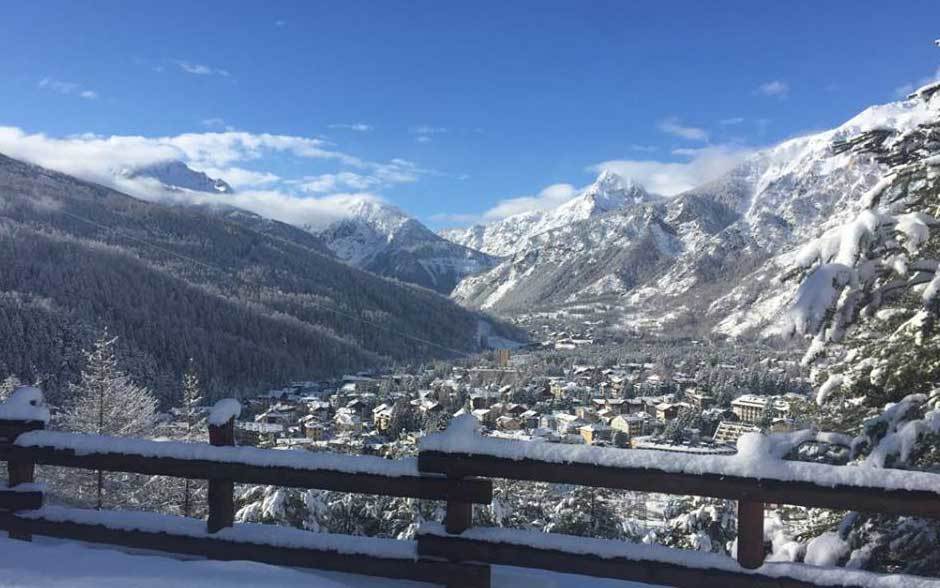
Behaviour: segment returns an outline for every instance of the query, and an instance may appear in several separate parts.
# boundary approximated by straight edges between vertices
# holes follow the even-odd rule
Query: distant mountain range
[[[487,225],[443,232],[448,239],[504,258],[500,264],[485,273],[467,277],[455,289],[453,297],[464,305],[510,315],[536,315],[540,313],[591,320],[593,314],[604,316],[605,325],[644,330],[683,329],[737,335],[760,332],[780,314],[792,296],[794,285],[774,282],[795,253],[806,241],[857,213],[864,195],[876,184],[885,169],[862,151],[833,148],[841,142],[868,130],[902,134],[925,122],[938,121],[937,105],[921,95],[911,99],[869,108],[836,129],[794,139],[758,152],[715,181],[667,199],[647,194],[641,186],[606,171],[585,191],[555,209],[521,214]]]
[[[498,263],[498,258],[444,239],[416,220],[395,207],[376,200],[361,199],[350,204],[347,216],[316,233],[338,258],[356,267],[384,276],[415,284],[449,295],[458,282],[465,277],[490,269]]]
[[[41,380],[56,401],[82,367],[80,350],[106,328],[119,338],[128,371],[166,398],[175,394],[190,358],[210,393],[228,394],[379,365],[390,361],[413,362],[480,350],[480,334],[519,339],[519,332],[462,308],[435,292],[390,280],[354,268],[334,258],[321,239],[305,230],[232,208],[167,205],[142,201],[107,188],[0,155],[0,333],[0,374],[17,374],[23,381]]]
[[[660,198],[649,194],[643,187],[608,171],[603,171],[592,185],[570,200],[555,208],[521,213],[490,224],[473,226],[467,229],[451,229],[442,231],[440,235],[451,241],[495,256],[508,257],[529,247],[530,240],[546,232],[634,205],[660,200]]]
[[[396,207],[375,198],[351,199],[343,218],[324,228],[307,227],[338,259],[353,266],[379,275],[422,286],[446,295],[450,294],[458,282],[465,277],[494,267],[499,259],[444,239]],[[145,177],[157,180],[169,191],[186,190],[201,192],[227,194],[235,192],[224,180],[211,178],[204,173],[191,168],[181,161],[168,161],[131,170],[122,170],[122,175],[131,178]]]
[[[435,233],[399,209],[379,200],[364,198],[351,201],[343,219],[305,233],[304,246],[359,269],[447,294],[462,305],[513,317],[542,315],[595,322],[600,318],[608,328],[741,335],[761,332],[782,312],[793,293],[794,285],[775,281],[803,243],[858,212],[862,197],[880,178],[885,169],[864,151],[840,149],[833,146],[864,132],[903,133],[939,117],[929,95],[920,94],[903,101],[871,107],[835,129],[794,139],[756,153],[719,178],[671,198],[652,194],[636,182],[604,170],[591,185],[558,207],[519,214],[488,224]],[[231,186],[177,162],[167,162],[125,173],[154,178],[170,189],[231,193]],[[297,239],[298,229],[238,210],[217,207],[206,212],[275,238]]]

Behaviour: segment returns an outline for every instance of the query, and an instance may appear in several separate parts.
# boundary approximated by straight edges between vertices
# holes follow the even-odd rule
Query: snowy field
[[[0,587],[87,588],[164,588],[172,584],[202,588],[244,588],[258,586],[276,586],[280,588],[424,588],[432,585],[420,583],[328,572],[302,570],[249,562],[224,562],[177,558],[161,555],[122,552],[108,547],[38,538],[32,544],[2,537],[0,543]],[[639,588],[649,585],[495,566],[493,570],[493,588],[507,588],[519,586],[538,586],[544,588]]]

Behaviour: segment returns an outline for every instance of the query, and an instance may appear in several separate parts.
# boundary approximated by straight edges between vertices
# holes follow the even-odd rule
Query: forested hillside
[[[411,361],[449,355],[476,350],[479,316],[430,291],[393,282],[346,266],[323,252],[319,240],[304,231],[248,215],[143,202],[101,186],[0,156],[0,333],[0,373],[29,381],[40,380],[54,402],[80,369],[80,353],[105,326],[118,337],[128,371],[166,398],[176,394],[181,374],[192,357],[210,393],[248,391],[294,378],[310,378],[394,360]]]

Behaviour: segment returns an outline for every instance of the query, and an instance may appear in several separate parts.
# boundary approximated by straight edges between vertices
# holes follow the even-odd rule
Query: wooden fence
[[[509,565],[683,587],[721,585],[725,588],[740,586],[806,587],[816,585],[805,576],[772,574],[770,565],[762,567],[765,553],[763,530],[764,504],[771,503],[940,518],[940,497],[935,492],[819,485],[814,483],[766,480],[710,474],[690,474],[656,470],[502,458],[489,455],[428,451],[420,451],[414,473],[359,471],[322,466],[258,464],[257,460],[213,459],[212,448],[202,457],[159,455],[160,442],[148,442],[147,450],[100,449],[77,451],[52,442],[15,443],[19,434],[44,428],[40,422],[0,421],[0,460],[8,461],[9,487],[0,491],[0,526],[14,537],[28,540],[34,534],[201,556],[225,560],[244,559],[279,565],[307,567],[465,587],[482,588],[490,585],[490,564]],[[661,493],[715,497],[738,501],[738,562],[717,556],[721,565],[698,567],[681,556],[681,550],[656,549],[677,554],[674,559],[631,553],[616,557],[568,549],[563,544],[515,542],[471,528],[473,505],[492,502],[492,477]],[[319,546],[289,544],[236,536],[234,483],[261,484],[446,501],[446,512],[443,529],[420,532],[415,542],[382,541],[403,545],[408,556],[352,551],[326,543]],[[41,493],[31,486],[35,464],[209,480],[207,525],[203,534],[134,528],[116,528],[90,516],[75,520],[43,514]],[[234,443],[234,424],[231,420],[222,426],[210,427],[210,444],[223,450]],[[354,463],[358,456],[343,456]]]

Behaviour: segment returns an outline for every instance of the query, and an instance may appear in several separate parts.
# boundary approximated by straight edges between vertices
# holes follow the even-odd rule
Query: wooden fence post
[[[8,486],[12,488],[21,484],[29,484],[35,482],[35,462],[28,460],[12,459],[7,462],[8,478]],[[44,429],[46,424],[41,421],[4,421],[0,435],[4,444],[12,445],[20,434],[30,431]],[[26,531],[10,530],[8,536],[13,539],[32,541],[32,533]]]
[[[234,504],[234,482],[230,479],[221,479],[209,477],[208,486],[208,500],[209,512],[207,524],[208,532],[213,533],[217,532],[224,528],[233,526],[235,513]],[[210,444],[214,446],[235,446],[234,429],[234,417],[221,425],[209,425],[209,434]]]
[[[471,526],[472,522],[472,503],[453,500],[448,500],[446,504],[445,521],[445,530],[450,534],[460,534]],[[459,481],[463,477],[448,476],[449,480]]]
[[[740,565],[747,569],[754,569],[760,567],[764,561],[764,506],[762,502],[742,498],[738,503],[738,525],[737,548],[737,559]]]

